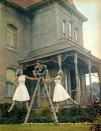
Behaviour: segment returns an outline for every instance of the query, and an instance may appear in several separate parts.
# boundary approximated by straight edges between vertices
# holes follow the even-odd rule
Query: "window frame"
[[[62,33],[65,34],[66,34],[66,21],[64,19],[62,22]]]
[[[7,49],[9,49],[15,51],[16,50],[16,46],[17,34],[17,28],[12,24],[7,24],[7,40],[6,45]]]
[[[77,26],[74,30],[75,40],[78,41],[78,29]]]
[[[72,21],[69,21],[68,26],[68,34],[69,38],[72,38]]]

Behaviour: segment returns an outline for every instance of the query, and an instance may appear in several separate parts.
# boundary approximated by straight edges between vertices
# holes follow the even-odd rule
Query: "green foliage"
[[[93,122],[95,119],[96,114],[97,110],[92,106],[86,108],[82,108],[81,106],[77,107],[73,107],[64,109],[61,109],[57,115],[59,120],[59,122],[64,123],[70,122],[74,123],[83,122]],[[54,121],[53,114],[50,107],[48,103],[43,102],[40,106],[40,108],[32,109],[29,119],[28,123],[29,122],[40,123],[49,123]],[[14,124],[23,123],[24,120],[27,112],[26,112],[21,108],[22,109],[15,107],[12,112],[8,113],[7,111],[9,106],[6,105],[5,107],[7,108],[3,109],[3,114],[1,118],[0,119],[0,123],[3,124],[7,124],[11,123]]]
[[[29,122],[40,123],[48,123],[53,122],[52,114],[50,110],[50,108],[48,104],[43,102],[40,106],[41,107],[31,111],[31,113],[30,117]]]
[[[10,106],[9,104],[4,104],[2,108],[2,116],[0,118],[0,124],[19,124],[23,122],[24,120],[24,119],[26,112],[25,112],[21,109],[16,107],[13,109],[14,110],[9,113],[8,114],[8,110]]]
[[[71,107],[73,108],[65,109],[61,109],[58,115],[59,121],[60,122],[67,123],[65,122],[70,122],[74,123],[79,122],[92,122],[95,118],[95,113],[96,115],[95,110],[95,109],[90,107],[86,108],[76,107]]]
[[[96,131],[101,131],[101,116],[99,112],[96,116],[96,118],[94,122],[92,124],[91,131],[93,130]]]

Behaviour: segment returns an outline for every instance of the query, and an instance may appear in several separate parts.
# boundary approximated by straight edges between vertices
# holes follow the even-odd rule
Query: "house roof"
[[[8,0],[10,3],[17,7],[21,7],[20,8],[25,10],[28,9],[32,9],[34,5],[36,5],[42,2],[45,2],[45,0]],[[78,15],[83,21],[84,22],[88,20],[88,19],[79,12],[76,8],[74,4],[73,0],[67,0],[63,1],[66,5]]]
[[[26,8],[35,4],[37,4],[43,1],[44,0],[11,0],[12,2],[22,7],[22,8]]]

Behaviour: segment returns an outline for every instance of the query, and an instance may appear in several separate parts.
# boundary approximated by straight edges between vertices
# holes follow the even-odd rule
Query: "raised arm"
[[[59,79],[61,79],[61,77],[59,76],[54,77],[56,78],[49,78],[53,81]]]
[[[15,81],[19,79],[16,77],[12,79],[11,82],[12,83],[16,86],[19,86],[14,82],[17,82]]]
[[[30,76],[25,76],[27,79],[32,80],[38,80],[38,78],[28,77]]]
[[[60,76],[56,76],[55,78],[49,78],[44,80],[46,83],[51,82],[58,79],[62,79],[61,78]]]
[[[11,82],[13,83],[19,78],[16,77],[12,79]]]

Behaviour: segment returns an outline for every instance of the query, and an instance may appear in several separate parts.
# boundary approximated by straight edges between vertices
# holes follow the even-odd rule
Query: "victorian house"
[[[92,96],[91,87],[92,82],[91,73],[98,73],[99,79],[101,83],[101,60],[92,55],[90,51],[84,48],[83,37],[83,32],[82,28],[83,22],[87,22],[87,18],[80,13],[76,8],[72,0],[1,0],[0,3],[0,103],[2,104],[6,102],[10,102],[14,91],[14,85],[9,81],[15,76],[15,72],[19,65],[25,68],[25,73],[28,75],[32,75],[32,71],[33,71],[36,60],[40,60],[47,65],[49,72],[49,77],[55,77],[58,67],[61,67],[64,73],[63,80],[63,84],[67,91],[68,91],[72,98],[81,103],[81,105],[85,105],[90,104],[92,100]],[[90,85],[89,92],[86,88],[86,74],[90,75],[89,76],[89,81]],[[50,95],[52,95],[54,89],[51,84],[49,88]],[[33,85],[34,84],[30,83],[29,92],[32,88],[33,91]],[[101,92],[101,84],[100,86],[100,94]]]

